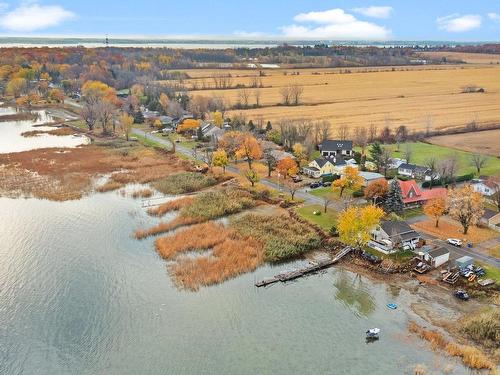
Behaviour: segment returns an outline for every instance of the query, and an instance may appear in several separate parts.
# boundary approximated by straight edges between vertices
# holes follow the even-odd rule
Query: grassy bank
[[[320,227],[326,231],[330,230],[332,226],[336,224],[337,216],[337,212],[330,208],[324,214],[324,208],[320,205],[307,205],[295,209],[298,215],[299,215],[306,220]],[[316,215],[312,212],[320,212],[320,215]]]

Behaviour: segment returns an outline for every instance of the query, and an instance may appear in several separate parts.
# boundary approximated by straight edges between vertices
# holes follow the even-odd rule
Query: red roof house
[[[417,184],[415,180],[409,180],[407,181],[399,181],[400,186],[402,191],[403,201],[404,205],[421,205],[425,203],[429,200],[440,198],[445,198],[447,193],[447,189],[445,188],[421,189]]]

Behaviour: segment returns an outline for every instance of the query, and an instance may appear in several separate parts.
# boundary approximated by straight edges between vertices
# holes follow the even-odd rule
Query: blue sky
[[[101,0],[72,1],[66,0],[32,0],[22,1],[0,0],[0,35],[59,36],[92,36],[101,37],[107,33],[111,37],[130,36],[165,37],[179,36],[186,37],[269,38],[344,40],[349,39],[416,40],[495,41],[500,41],[500,0],[408,0],[368,1],[328,0],[206,0],[159,1],[145,0],[131,2],[127,1]]]

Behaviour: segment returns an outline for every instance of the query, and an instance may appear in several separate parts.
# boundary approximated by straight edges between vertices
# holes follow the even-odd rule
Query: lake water
[[[46,131],[55,129],[54,127],[38,126],[33,126],[53,122],[53,117],[44,110],[37,110],[37,119],[34,121],[0,121],[0,153],[6,153],[24,151],[41,148],[60,147],[75,147],[89,142],[88,138],[84,136],[59,136],[43,134],[33,137],[24,137],[20,135],[24,132],[35,130]],[[0,116],[5,115],[11,115],[16,113],[16,109],[9,107],[0,107]]]
[[[273,267],[267,266],[214,287],[204,288],[197,292],[182,291],[174,287],[167,273],[166,263],[153,250],[153,239],[137,241],[131,235],[135,229],[156,224],[158,220],[148,216],[140,201],[113,192],[88,196],[78,201],[52,202],[44,200],[0,198],[0,371],[1,375],[34,374],[107,374],[111,375],[166,374],[412,374],[416,364],[423,363],[433,373],[440,373],[445,365],[453,363],[454,374],[469,373],[458,362],[431,352],[425,343],[407,333],[411,302],[433,305],[433,301],[383,283],[377,283],[338,267],[290,283],[257,289],[253,283],[302,262]],[[364,338],[365,330],[372,327],[382,328],[381,340],[367,345]],[[398,310],[388,310],[385,305],[389,302],[398,303]],[[0,124],[0,136],[5,137],[5,124]],[[450,316],[450,311],[440,308],[444,317]],[[11,132],[8,138],[17,139]]]

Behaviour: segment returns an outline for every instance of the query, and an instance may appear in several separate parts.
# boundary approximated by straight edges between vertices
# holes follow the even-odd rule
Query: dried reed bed
[[[181,258],[169,266],[169,270],[175,282],[179,287],[195,291],[202,286],[207,286],[217,284],[241,274],[253,271],[264,262],[264,250],[261,242],[251,238],[242,236],[235,231],[219,228],[218,233],[212,233],[211,242],[215,244],[211,255],[199,256],[195,258]],[[177,248],[177,252],[189,250],[186,246],[184,249]],[[210,240],[206,240],[205,245],[209,244]],[[192,243],[189,245],[199,247]]]
[[[136,239],[143,239],[152,236],[168,232],[176,229],[180,227],[199,223],[203,221],[202,219],[194,217],[186,217],[180,216],[167,223],[161,223],[151,228],[140,230],[135,231],[134,235]]]
[[[124,185],[115,181],[109,180],[105,183],[97,187],[96,190],[97,191],[102,193],[116,190],[121,188]]]
[[[21,136],[26,137],[34,137],[45,134],[49,135],[60,136],[67,136],[72,135],[76,132],[74,130],[68,127],[61,127],[51,130],[37,130],[29,131],[21,133]]]
[[[489,369],[491,374],[496,374],[496,365],[485,356],[479,349],[465,345],[461,345],[448,341],[442,334],[435,330],[428,330],[419,326],[419,325],[414,322],[409,322],[409,331],[416,334],[421,338],[429,342],[433,350],[443,350],[452,356],[460,357],[465,365],[474,369]]]
[[[216,184],[221,181],[211,175],[207,175],[191,172],[186,172],[184,173],[173,174],[155,182],[153,185],[156,189],[165,194],[183,194],[198,191]]]
[[[161,217],[165,215],[166,213],[174,211],[178,211],[184,207],[191,204],[195,198],[187,196],[189,197],[184,197],[167,202],[160,205],[156,207],[149,208],[147,212],[149,215],[154,216]]]
[[[92,178],[122,170],[125,178],[119,179],[111,178],[116,182],[123,184],[131,182],[136,183],[146,183],[176,173],[190,169],[190,164],[171,155],[167,155],[149,150],[145,151],[141,148],[131,147],[124,149],[111,150],[93,145],[90,145],[71,149],[63,148],[48,148],[8,154],[0,154],[0,164],[5,172],[0,175],[0,194],[22,195],[61,201],[74,199],[78,199],[92,190]]]
[[[35,120],[37,118],[37,114],[33,112],[17,112],[19,113],[5,115],[1,115],[0,118],[0,122],[21,121]]]
[[[145,188],[146,189],[142,189],[134,191],[133,191],[131,195],[134,199],[141,198],[148,198],[152,196],[153,195],[153,191],[151,189]]]
[[[484,345],[491,347],[499,346],[500,340],[500,310],[491,308],[472,315],[466,316],[461,322],[461,331],[466,334],[475,341],[480,342]]]

